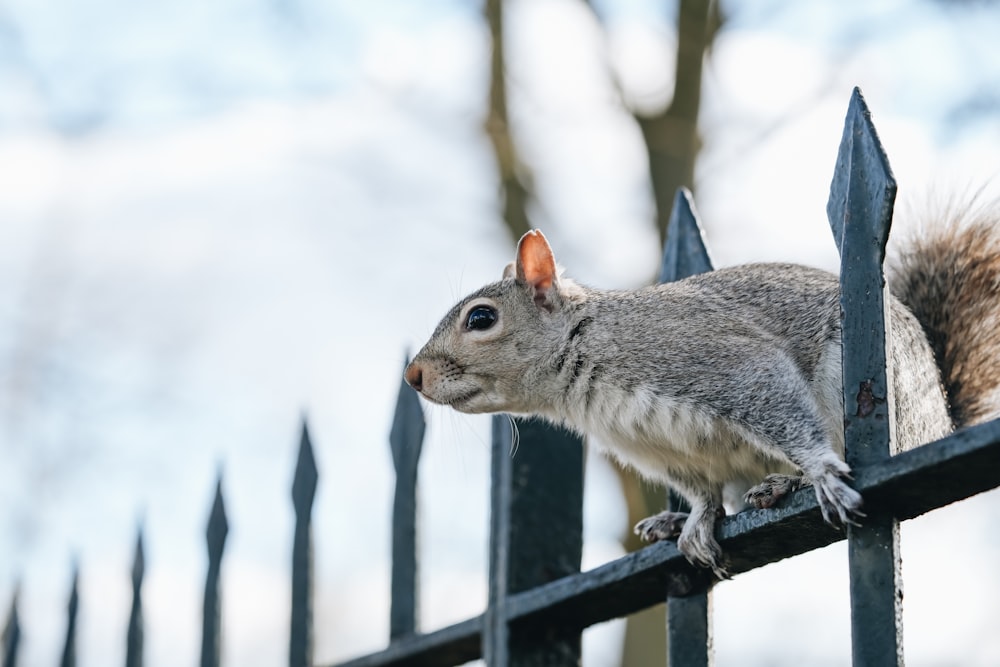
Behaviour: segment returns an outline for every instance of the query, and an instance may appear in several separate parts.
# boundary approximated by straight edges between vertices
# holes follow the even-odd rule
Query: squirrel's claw
[[[845,482],[844,478],[849,478],[850,472],[845,463],[835,458],[816,479],[811,480],[824,520],[829,524],[835,526],[860,525],[857,520],[866,516],[862,510],[863,504],[862,496]]]

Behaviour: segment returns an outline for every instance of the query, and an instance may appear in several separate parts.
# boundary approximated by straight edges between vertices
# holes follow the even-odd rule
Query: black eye
[[[467,318],[466,327],[469,330],[484,330],[488,329],[494,325],[498,318],[497,312],[494,308],[487,306],[479,306],[472,309],[469,313]]]

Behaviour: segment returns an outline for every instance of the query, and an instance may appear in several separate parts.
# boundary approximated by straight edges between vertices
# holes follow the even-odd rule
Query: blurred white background
[[[127,2],[123,0],[0,0],[0,624],[19,583],[23,666],[53,665],[60,654],[72,562],[81,565],[80,665],[122,664],[136,528],[146,526],[146,664],[156,667],[195,662],[199,651],[205,527],[216,476],[221,469],[230,527],[223,573],[224,662],[252,667],[286,662],[292,520],[290,488],[302,416],[307,414],[321,474],[315,509],[316,659],[324,664],[382,648],[388,635],[389,520],[392,468],[387,439],[405,351],[419,346],[454,299],[498,275],[514,249],[500,218],[496,168],[483,127],[488,90],[489,36],[481,3],[462,0]],[[700,122],[704,144],[696,172],[696,198],[718,266],[766,258],[837,268],[836,253],[825,218],[826,197],[851,88],[863,88],[905,200],[990,181],[1000,166],[1000,3],[920,0],[784,2],[722,3],[725,22],[706,61]],[[646,0],[508,0],[505,25],[512,129],[538,196],[531,213],[572,277],[603,287],[637,286],[653,279],[659,260],[646,153],[630,109],[656,110],[671,99],[676,3]],[[1000,570],[1000,495],[993,492],[904,525],[905,643],[910,665],[1000,665]],[[846,553],[842,543],[719,585],[714,598],[717,665],[843,665],[850,661]],[[434,629],[481,612],[485,602],[489,421],[430,408],[421,473],[423,628]],[[628,527],[617,478],[606,462],[591,458],[587,480],[585,568],[616,558]],[[623,626],[617,621],[586,633],[584,665],[617,665]]]

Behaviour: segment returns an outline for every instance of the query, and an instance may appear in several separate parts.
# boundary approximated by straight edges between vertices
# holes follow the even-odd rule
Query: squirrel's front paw
[[[825,462],[825,468],[821,474],[810,480],[814,487],[817,499],[825,521],[830,524],[844,526],[848,524],[859,525],[856,519],[866,516],[862,510],[863,503],[862,496],[843,480],[850,478],[850,470],[846,463],[835,458]]]
[[[680,512],[665,511],[637,522],[633,532],[646,542],[653,542],[678,538],[688,517],[688,513]]]

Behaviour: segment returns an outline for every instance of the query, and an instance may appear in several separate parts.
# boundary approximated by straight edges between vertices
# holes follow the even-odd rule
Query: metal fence
[[[686,562],[673,542],[658,543],[581,574],[584,450],[578,437],[535,421],[518,422],[521,446],[511,457],[511,430],[505,416],[494,417],[493,425],[488,607],[482,615],[430,633],[420,634],[417,616],[416,489],[424,421],[417,394],[401,383],[390,441],[397,476],[393,509],[390,643],[385,650],[342,663],[338,667],[456,665],[482,657],[489,666],[579,665],[581,632],[587,627],[668,601],[669,662],[676,667],[708,665],[712,662],[710,600],[713,578]],[[862,526],[848,526],[853,664],[858,665],[902,665],[899,522],[1000,485],[1000,420],[973,427],[899,455],[890,456],[891,386],[886,382],[885,289],[882,266],[896,187],[861,93],[855,89],[848,111],[827,209],[841,258],[841,290],[846,454],[869,513]],[[725,518],[716,529],[734,575],[844,539],[845,534],[824,524],[812,489],[796,491],[777,509],[745,511]],[[290,666],[313,665],[311,510],[318,476],[307,429],[303,428],[292,494],[297,517],[293,552]],[[671,281],[712,269],[688,192],[677,193],[662,265],[661,281]],[[228,525],[219,481],[207,530],[209,565],[205,590],[201,666],[219,665],[220,608],[218,582]],[[132,575],[133,601],[127,640],[127,666],[142,666],[143,630],[141,592],[144,569],[142,537],[139,533]],[[3,667],[16,665],[20,631],[15,593],[2,636]],[[77,589],[74,575],[61,665],[75,666]]]

